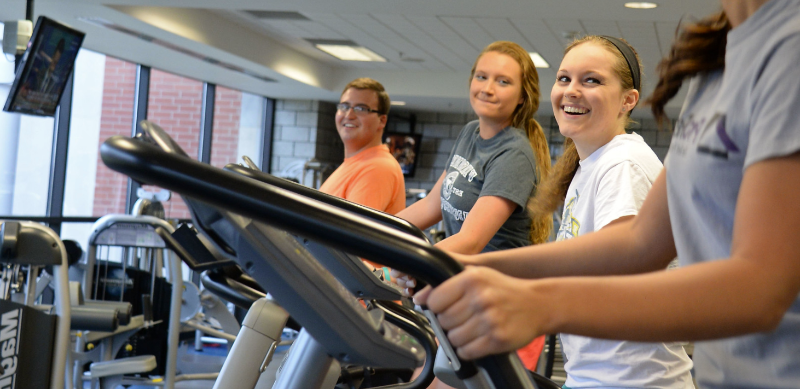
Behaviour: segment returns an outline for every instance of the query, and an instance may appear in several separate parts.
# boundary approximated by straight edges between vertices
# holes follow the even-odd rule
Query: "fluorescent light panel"
[[[327,44],[314,44],[317,48],[341,60],[347,61],[382,62],[386,62],[386,59],[364,47],[358,46]]]
[[[536,68],[549,68],[550,66],[549,64],[539,53],[535,52],[529,52],[529,54]]]
[[[650,9],[655,8],[658,6],[656,3],[650,2],[629,2],[624,4],[624,6],[628,8],[639,9]]]
[[[391,101],[390,105],[391,104],[393,106],[405,106],[406,104],[406,102],[402,101]]]

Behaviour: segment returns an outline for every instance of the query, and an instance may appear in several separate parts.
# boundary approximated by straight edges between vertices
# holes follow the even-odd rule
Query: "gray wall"
[[[343,145],[337,134],[334,121],[335,107],[334,103],[305,100],[277,100],[276,105],[272,157],[272,174],[295,177],[299,180],[302,173],[302,164],[313,158],[324,163],[329,163],[333,166],[340,164],[343,159]]]

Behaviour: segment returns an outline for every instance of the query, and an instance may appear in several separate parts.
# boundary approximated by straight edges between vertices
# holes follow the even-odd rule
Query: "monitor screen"
[[[405,134],[401,133],[385,132],[383,136],[384,144],[388,147],[390,152],[397,160],[405,177],[413,177],[415,172],[421,145],[421,135],[417,134]]]
[[[38,19],[21,64],[17,69],[15,79],[3,110],[8,112],[21,113],[44,116],[53,116],[59,103],[67,82],[72,72],[77,54],[84,38],[85,34],[40,15]]]

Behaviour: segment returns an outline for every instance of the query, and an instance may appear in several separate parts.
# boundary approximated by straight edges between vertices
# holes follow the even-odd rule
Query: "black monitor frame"
[[[20,65],[16,70],[15,78],[11,88],[3,110],[7,112],[27,114],[41,116],[54,116],[63,94],[67,83],[74,69],[76,58],[85,36],[83,32],[79,31],[41,15],[37,21],[27,48]],[[35,76],[34,72],[38,72],[48,66],[44,59],[38,58],[38,54],[46,49],[55,52],[55,47],[49,48],[55,44],[60,35],[65,41],[57,68],[61,70],[55,85],[50,92],[30,91]],[[30,93],[42,94],[40,101],[31,101]],[[35,88],[42,88],[37,79]]]

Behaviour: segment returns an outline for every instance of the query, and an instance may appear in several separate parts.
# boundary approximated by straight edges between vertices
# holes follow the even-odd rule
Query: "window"
[[[14,114],[0,111],[0,215],[29,216],[45,216],[47,209],[48,193],[54,126],[54,118]],[[14,62],[4,55],[0,57],[0,106],[4,105],[14,78]],[[3,25],[0,24],[0,33]]]
[[[238,163],[242,161],[242,156],[249,156],[257,165],[261,164],[261,153],[263,131],[264,97],[222,87],[217,86],[215,92],[213,131],[210,163],[214,166],[222,167],[230,163]]]

